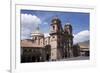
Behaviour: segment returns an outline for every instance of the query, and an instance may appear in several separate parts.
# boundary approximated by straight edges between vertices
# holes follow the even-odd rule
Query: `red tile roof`
[[[34,44],[35,43],[31,40],[21,40],[21,47],[32,47],[43,48],[43,46],[42,45],[38,45]]]

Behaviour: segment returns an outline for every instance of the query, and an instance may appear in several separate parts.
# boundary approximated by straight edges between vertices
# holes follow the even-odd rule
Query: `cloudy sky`
[[[21,39],[29,39],[30,37],[31,32],[34,31],[35,31],[35,27],[39,25],[40,29],[41,32],[45,34],[46,37],[50,31],[50,26],[52,18],[56,16],[62,21],[62,25],[64,28],[65,23],[70,22],[73,28],[74,43],[82,42],[85,41],[89,40],[89,13],[85,13],[73,12],[60,12],[52,11],[54,12],[49,11],[45,11],[29,10],[21,10]]]

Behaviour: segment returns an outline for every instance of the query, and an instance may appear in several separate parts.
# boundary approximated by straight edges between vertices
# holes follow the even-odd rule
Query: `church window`
[[[38,37],[34,37],[34,40],[38,39],[36,38]]]
[[[47,44],[47,41],[44,42]]]
[[[55,36],[52,37],[55,38]]]
[[[53,30],[55,30],[55,26],[53,26]]]

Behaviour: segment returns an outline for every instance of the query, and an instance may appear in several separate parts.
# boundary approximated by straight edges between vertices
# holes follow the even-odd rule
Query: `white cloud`
[[[44,33],[45,38],[46,37],[50,36],[49,33]]]
[[[21,14],[21,22],[22,26],[25,25],[27,27],[28,26],[32,27],[30,25],[38,26],[36,25],[41,24],[41,22],[40,18],[35,15],[27,14]]]
[[[30,34],[30,30],[25,28],[22,28],[21,31],[21,39],[27,39],[31,37],[29,36]]]
[[[46,25],[49,23],[45,22],[42,24]]]
[[[81,42],[83,42],[89,40],[90,35],[88,30],[83,30],[85,31],[82,31],[76,34],[76,36],[74,33],[74,44]]]
[[[33,29],[38,26],[37,25],[41,24],[41,22],[40,18],[35,15],[27,14],[21,14],[21,39],[26,39],[30,37],[30,33],[35,30]]]

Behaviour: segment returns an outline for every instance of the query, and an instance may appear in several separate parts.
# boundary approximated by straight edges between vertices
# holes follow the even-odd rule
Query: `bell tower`
[[[65,46],[65,57],[72,57],[73,55],[73,48],[72,50],[73,44],[73,40],[72,27],[70,23],[66,23],[64,27],[64,36],[65,42],[63,43],[67,44],[63,46]]]
[[[50,38],[51,52],[51,60],[56,60],[62,58],[62,54],[61,51],[62,47],[61,49],[62,44],[61,46],[62,42],[62,33],[63,29],[62,28],[60,19],[58,17],[54,17],[51,22],[50,28],[51,32],[50,33],[51,37]]]

